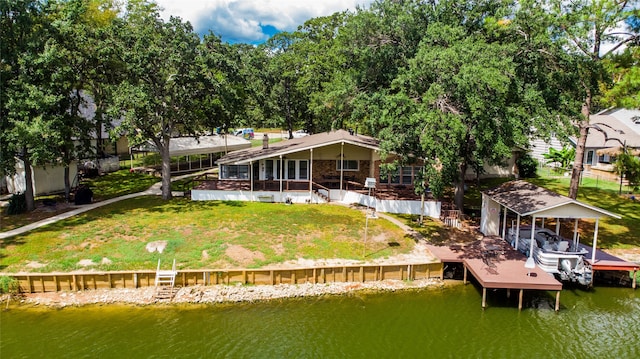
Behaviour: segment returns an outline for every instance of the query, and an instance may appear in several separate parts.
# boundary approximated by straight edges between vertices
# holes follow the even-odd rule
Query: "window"
[[[286,174],[285,178],[289,180],[304,180],[308,179],[308,160],[287,160],[285,165],[286,169]]]
[[[265,160],[265,169],[264,178],[267,180],[279,180],[280,178],[280,174],[281,168],[280,170],[281,163],[280,165],[280,160]]]
[[[249,165],[223,165],[221,169],[222,170],[221,179],[249,179]]]
[[[306,160],[302,160],[300,161],[299,162],[299,179],[303,180],[307,180],[309,178],[308,171],[308,161]]]
[[[594,151],[592,150],[590,151],[588,151],[587,154],[586,164],[593,165],[593,163]]]
[[[337,160],[336,163],[336,170],[340,172],[342,163],[344,163],[344,171],[358,171],[359,169],[359,161],[355,160],[346,160],[340,161],[342,160]]]
[[[413,181],[413,175],[412,173],[413,167],[409,166],[410,167],[402,167],[402,184],[409,185],[411,185]]]

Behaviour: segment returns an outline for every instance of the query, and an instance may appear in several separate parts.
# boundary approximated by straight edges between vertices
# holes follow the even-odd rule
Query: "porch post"
[[[280,180],[279,182],[280,188],[279,187],[280,193],[280,201],[283,201],[283,179],[284,171],[283,156],[281,155],[279,156],[280,160],[280,166],[278,175]]]
[[[556,218],[556,234],[559,235],[560,233],[560,218]]]
[[[576,218],[575,220],[573,237],[574,247],[574,251],[578,251],[578,219]]]
[[[532,258],[533,256],[533,252],[534,238],[535,226],[536,218],[534,215],[532,218],[532,224],[530,242],[530,246],[529,255],[528,257]]]
[[[591,263],[594,264],[595,262],[596,251],[597,239],[599,223],[599,218],[596,218],[594,234],[593,241],[592,250],[592,254]]]
[[[253,195],[254,189],[254,180],[253,165],[253,161],[251,161],[249,162],[250,168],[250,184],[251,198],[251,202],[255,201],[254,200],[254,193]]]
[[[515,237],[515,248],[517,251],[518,247],[519,239],[520,228],[520,224],[521,218],[519,212],[517,216],[517,221]]]
[[[313,190],[313,148],[311,148],[310,151],[309,171],[309,189],[310,199],[311,201]]]
[[[503,222],[502,235],[502,239],[504,240],[506,236],[506,232],[507,222],[506,223],[507,217],[507,212],[508,210],[506,206],[504,208]]]
[[[341,144],[341,161],[340,180],[340,189],[341,201],[342,199],[343,182],[344,164],[344,140]]]

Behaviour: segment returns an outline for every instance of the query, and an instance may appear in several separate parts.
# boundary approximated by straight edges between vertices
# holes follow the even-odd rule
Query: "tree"
[[[159,14],[155,4],[144,1],[128,3],[124,21],[118,29],[119,46],[117,50],[125,69],[126,79],[118,85],[114,91],[114,102],[110,109],[111,116],[122,116],[122,122],[119,129],[127,133],[130,143],[134,144],[149,140],[153,143],[162,157],[162,196],[165,200],[171,198],[171,168],[169,146],[172,135],[180,133],[195,134],[202,123],[203,113],[199,100],[204,88],[198,61],[198,52],[199,38],[193,31],[191,25],[173,17],[166,23],[159,18]]]
[[[581,116],[575,120],[575,125],[579,131],[568,197],[576,199],[578,191],[580,176],[583,169],[583,161],[586,141],[590,128],[589,117],[592,112],[598,108],[598,85],[606,76],[602,61],[627,45],[638,40],[638,29],[630,26],[627,21],[637,14],[639,1],[590,0],[572,1],[552,0],[543,5],[556,18],[555,23],[556,32],[554,38],[563,44],[566,49],[576,56],[582,91]],[[611,46],[605,50],[605,45]]]
[[[624,178],[628,181],[628,185],[636,191],[640,185],[640,158],[636,156],[625,146],[620,149],[620,153],[617,157],[614,167],[615,171],[620,177],[620,195],[622,190],[622,179]]]
[[[575,158],[575,148],[566,146],[562,150],[558,150],[554,148],[550,148],[548,153],[543,154],[543,157],[548,160],[548,163],[552,163],[555,162],[559,164],[561,169],[565,170],[569,169],[572,162]]]
[[[55,32],[51,25],[56,6],[55,2],[26,1],[4,1],[0,3],[1,45],[2,60],[0,64],[1,90],[0,159],[3,173],[11,174],[15,172],[16,157],[23,161],[25,173],[25,197],[27,210],[32,211],[35,206],[31,168],[56,162],[59,158],[60,122],[66,114],[68,94],[61,94],[59,84],[67,79],[58,67],[63,57],[61,49],[49,41]]]

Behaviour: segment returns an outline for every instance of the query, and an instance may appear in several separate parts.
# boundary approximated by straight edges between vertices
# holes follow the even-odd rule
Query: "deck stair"
[[[155,282],[156,292],[155,299],[172,299],[175,294],[176,294],[177,290],[175,287],[175,278],[177,274],[176,267],[176,262],[174,257],[172,268],[171,270],[161,270],[161,261],[159,258],[155,278]]]

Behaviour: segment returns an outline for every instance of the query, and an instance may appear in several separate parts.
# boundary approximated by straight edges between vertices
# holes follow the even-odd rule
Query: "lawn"
[[[132,173],[128,170],[121,170],[93,178],[84,179],[82,184],[87,185],[92,189],[94,196],[94,201],[100,201],[146,190],[155,183],[161,180],[159,177],[155,177],[140,173]],[[64,195],[54,195],[52,196],[42,196],[36,197],[36,210],[32,212],[18,215],[8,215],[4,209],[0,211],[0,232],[7,231],[48,218],[56,214],[62,213],[72,209],[64,203]],[[55,206],[42,206],[42,200],[47,199],[57,202]]]
[[[112,270],[154,269],[159,257],[166,263],[176,257],[180,269],[258,267],[302,258],[314,260],[335,258],[363,260],[365,217],[362,211],[337,205],[290,205],[267,203],[233,202],[201,202],[178,198],[167,202],[155,197],[140,197],[134,199],[118,202],[22,235],[5,239],[0,248],[0,270],[10,272],[25,270],[43,272],[81,270],[80,261],[89,259],[98,265],[83,269]],[[395,225],[383,219],[369,221],[366,259],[379,258],[412,251],[415,242]],[[167,246],[163,253],[149,253],[145,248],[148,242],[167,241]],[[32,269],[34,263],[44,266]],[[112,263],[102,263],[104,258]]]

